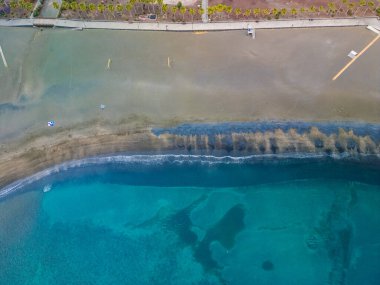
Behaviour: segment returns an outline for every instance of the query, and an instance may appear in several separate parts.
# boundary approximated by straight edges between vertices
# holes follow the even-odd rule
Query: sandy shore
[[[88,156],[129,151],[198,150],[210,153],[217,148],[236,155],[251,153],[307,152],[336,153],[347,152],[357,155],[377,154],[379,149],[378,143],[370,138],[346,132],[331,135],[320,134],[315,130],[311,133],[278,132],[235,135],[232,144],[227,137],[154,136],[149,129],[158,126],[171,126],[185,122],[266,121],[360,121],[380,123],[379,57],[380,45],[376,43],[336,81],[330,80],[349,60],[347,53],[353,49],[359,52],[375,35],[364,28],[325,28],[293,30],[261,30],[256,40],[246,37],[244,32],[223,32],[203,34],[107,31],[86,31],[14,29],[0,28],[0,34],[8,40],[1,43],[10,68],[0,70],[0,186],[61,162]],[[57,124],[57,128],[47,128],[46,123],[53,119]],[[104,111],[98,110],[101,103],[107,106]],[[108,58],[112,60],[111,69],[107,69]]]

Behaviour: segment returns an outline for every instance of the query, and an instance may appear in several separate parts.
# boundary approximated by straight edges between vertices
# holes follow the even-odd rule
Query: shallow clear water
[[[331,160],[299,159],[263,160],[253,159],[237,161],[200,158],[168,157],[152,163],[147,160],[76,167],[44,178],[0,201],[0,284],[377,284],[380,277],[380,181],[378,164]]]

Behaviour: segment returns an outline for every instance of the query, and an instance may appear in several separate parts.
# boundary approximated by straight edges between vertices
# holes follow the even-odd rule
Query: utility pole
[[[204,13],[202,15],[202,19],[203,23],[207,23],[209,22],[208,17],[208,0],[202,0],[202,8],[204,11]]]

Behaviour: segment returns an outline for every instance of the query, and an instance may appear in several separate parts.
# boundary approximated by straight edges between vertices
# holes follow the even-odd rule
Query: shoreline
[[[135,163],[145,163],[149,164],[170,162],[182,164],[184,162],[204,163],[212,165],[221,163],[222,164],[259,163],[265,160],[269,162],[276,163],[280,161],[296,161],[303,160],[318,161],[322,160],[327,161],[332,160],[352,162],[379,165],[380,161],[380,156],[371,154],[361,156],[360,159],[342,154],[304,153],[276,154],[258,154],[238,156],[233,156],[223,153],[213,155],[201,154],[192,154],[181,152],[169,152],[159,153],[144,152],[128,153],[118,153],[85,157],[81,159],[65,161],[37,172],[29,176],[17,180],[0,188],[0,201],[14,194],[20,189],[28,186],[45,178],[58,173],[78,168],[102,165],[124,164]]]
[[[240,132],[232,130],[227,134],[180,134],[171,133],[167,131],[156,135],[151,128],[139,129],[130,129],[124,134],[105,133],[91,136],[66,138],[65,129],[47,139],[38,136],[27,143],[22,143],[23,147],[16,152],[11,150],[0,155],[1,162],[0,169],[0,189],[19,180],[64,163],[95,157],[113,155],[119,155],[125,153],[132,154],[151,153],[149,154],[178,153],[189,155],[201,155],[241,157],[245,156],[264,156],[268,157],[305,155],[360,160],[367,158],[380,158],[380,141],[372,138],[369,133],[359,135],[350,129],[338,129],[332,133],[325,133],[311,124],[310,129],[306,130],[287,129],[276,126],[273,130],[250,132]]]
[[[98,21],[91,21],[60,19],[0,19],[0,27],[40,27],[80,29],[98,29],[121,30],[161,31],[216,31],[239,30],[246,30],[249,24],[256,29],[270,29],[293,28],[334,27],[349,27],[375,25],[376,27],[380,27],[380,21],[378,17],[363,17],[361,18],[340,18],[332,19],[328,18],[302,19],[290,19],[258,21],[222,22],[217,22],[203,23],[199,22],[193,23],[189,22],[185,23],[145,22],[136,22]]]

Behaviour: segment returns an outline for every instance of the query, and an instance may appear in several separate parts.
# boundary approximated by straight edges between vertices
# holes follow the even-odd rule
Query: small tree
[[[70,4],[66,1],[62,1],[61,8],[63,10],[68,10],[70,8]]]
[[[53,4],[53,8],[57,10],[59,10],[60,6],[58,2],[54,1]]]
[[[237,18],[242,14],[242,10],[239,8],[235,8],[235,15]]]
[[[325,12],[325,8],[322,4],[320,7],[319,5],[318,12],[318,17],[321,13]]]
[[[86,3],[82,2],[79,4],[79,8],[82,12],[86,12],[87,8],[87,7]]]
[[[288,12],[286,8],[283,8],[280,10],[281,16],[285,17],[286,16]]]
[[[96,5],[93,3],[89,3],[88,8],[91,13],[93,13],[96,9]]]
[[[260,8],[254,8],[253,13],[255,17],[259,17],[261,11]]]
[[[122,13],[124,9],[124,6],[119,3],[116,5],[116,8],[117,12]]]
[[[162,13],[164,13],[167,19],[168,4],[167,6],[167,4],[163,4],[162,7]]]
[[[227,14],[228,19],[229,19],[231,14],[233,10],[232,6],[225,6],[225,8],[224,9]]]
[[[70,3],[70,8],[74,11],[78,10],[78,3],[75,1],[74,1]]]
[[[263,8],[265,9],[261,9],[263,10],[261,11],[264,17],[268,17],[270,14],[270,10],[267,8]]]
[[[273,8],[271,12],[271,13],[277,20],[279,17],[279,12],[277,8]]]
[[[112,15],[114,18],[114,12],[115,8],[113,4],[108,4],[107,7],[108,10]]]
[[[174,20],[176,20],[176,14],[178,9],[177,6],[172,6],[171,9],[172,13],[174,17]]]
[[[199,14],[202,18],[203,13],[204,15],[205,10],[201,7],[200,7],[197,12],[198,12],[198,16]]]
[[[185,13],[187,12],[187,8],[183,6],[180,8],[180,13],[181,13],[183,18],[182,19],[184,22]]]
[[[181,1],[179,1],[176,6],[178,9],[179,11],[183,5]]]
[[[105,5],[101,3],[102,4],[98,4],[97,9],[99,12],[103,14],[104,17]]]
[[[134,4],[133,4],[130,2],[126,4],[125,7],[126,11],[130,12],[129,13],[129,15],[132,19],[133,18],[132,11]]]
[[[189,14],[190,14],[192,18],[192,23],[194,20],[194,16],[196,12],[194,8],[190,7],[192,8],[189,8]]]
[[[246,9],[244,13],[244,16],[247,18],[251,15],[252,11],[251,9]]]
[[[291,8],[291,12],[292,16],[296,17],[298,12],[297,13],[297,9],[295,8]]]

